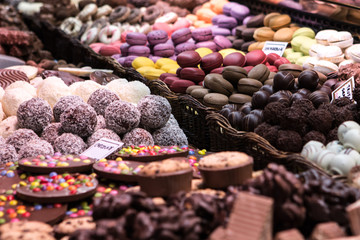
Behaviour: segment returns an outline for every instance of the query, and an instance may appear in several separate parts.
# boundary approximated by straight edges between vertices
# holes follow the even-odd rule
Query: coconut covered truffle
[[[77,105],[78,104],[84,103],[84,102],[81,97],[72,95],[68,95],[70,96],[65,96],[60,98],[59,101],[57,101],[53,108],[53,113],[55,121],[58,122],[60,121],[60,117],[61,115],[68,107]]]
[[[0,122],[0,136],[4,137],[5,139],[9,136],[15,131],[18,129],[18,123],[17,116],[12,116],[10,117],[9,117]]]
[[[15,147],[16,151],[19,151],[22,147],[24,145],[29,142],[33,140],[39,140],[39,138],[33,130],[29,129],[24,129],[22,128],[15,131],[6,139],[6,143],[9,144],[13,145]]]
[[[1,144],[0,145],[0,164],[3,164],[9,162],[14,162],[18,160],[18,156],[16,150],[13,145],[7,144],[3,144],[5,143]]]
[[[188,141],[186,136],[182,129],[177,127],[163,127],[154,131],[152,135],[154,140],[155,145],[167,146],[176,145],[180,146],[184,145],[188,145]]]
[[[70,89],[69,88],[64,82],[61,78],[55,77],[47,77],[43,82],[38,88],[37,90],[38,96],[39,97],[47,101],[50,105],[53,108],[55,104],[60,98],[64,96],[71,95]]]
[[[32,129],[34,132],[39,133],[48,125],[49,125],[52,119],[52,110],[49,104],[45,100],[38,98],[33,98],[25,102],[20,105],[17,112],[18,122],[20,128],[25,128]]]
[[[96,142],[102,138],[107,138],[116,141],[120,142],[121,140],[121,138],[113,131],[109,129],[100,129],[96,131],[87,139],[87,145],[90,146],[92,145]]]
[[[80,96],[83,100],[85,102],[87,102],[91,94],[97,90],[103,88],[101,85],[91,80],[86,80],[88,81],[81,82],[77,82],[71,85],[70,88],[71,93],[74,95]]]
[[[289,130],[279,130],[278,135],[277,144],[276,144],[278,149],[289,152],[300,152],[302,148],[302,140],[301,136],[297,132]]]
[[[76,135],[69,133],[65,133],[55,139],[54,146],[54,150],[63,154],[80,154],[85,151],[87,146],[86,145],[82,138]]]
[[[97,115],[97,123],[95,129],[96,132],[97,130],[106,128],[106,122],[104,117],[102,116],[104,115]]]
[[[117,89],[116,93],[118,94],[121,100],[136,104],[144,97],[151,94],[150,89],[143,83],[139,81],[132,81],[122,85],[122,87]]]
[[[44,140],[38,139],[28,142],[22,146],[18,153],[19,160],[20,159],[32,157],[36,157],[38,155],[52,155],[54,154],[54,150],[51,144]]]
[[[22,103],[33,98],[31,94],[20,88],[16,88],[14,89],[6,90],[4,95],[2,99],[2,106],[4,111],[7,116],[14,116],[17,114],[17,110],[21,103]]]
[[[122,87],[123,89],[124,84],[126,84],[129,82],[124,78],[119,78],[121,79],[117,79],[113,80],[106,85],[106,88],[114,92],[119,95],[118,93],[121,92]]]
[[[149,132],[144,129],[140,128],[136,128],[125,134],[123,138],[124,146],[129,146],[133,145],[136,146],[141,145],[150,146],[154,145],[154,140],[150,132]]]
[[[179,125],[176,119],[173,114],[170,114],[169,120],[167,122],[165,126],[165,127],[176,126],[174,127],[179,127]]]
[[[87,103],[92,106],[98,115],[104,115],[106,107],[111,103],[115,101],[120,100],[119,96],[114,92],[107,89],[98,89],[90,95],[90,96]]]
[[[0,144],[6,144],[6,140],[1,136],[0,137]]]
[[[106,127],[114,131],[118,134],[123,134],[138,126],[140,122],[140,112],[137,107],[130,103],[120,100],[113,102],[106,108],[105,113]]]
[[[5,88],[8,90],[18,88],[20,88],[24,90],[30,94],[34,97],[38,96],[37,95],[37,91],[36,88],[29,83],[25,81],[18,81],[14,82],[7,87]]]
[[[163,97],[155,95],[148,95],[143,98],[139,101],[138,106],[137,106],[141,114],[141,118],[140,120],[141,124],[147,127],[155,129],[163,127],[169,119],[170,118],[171,110],[171,106],[167,99]]]
[[[46,127],[43,131],[41,135],[41,138],[46,141],[53,145],[57,137],[59,137],[63,132],[61,128],[61,123],[52,123]]]
[[[5,91],[1,86],[0,88],[0,101],[1,101],[5,93]]]
[[[87,137],[91,135],[95,130],[97,122],[97,115],[94,109],[89,105],[84,103],[69,107],[61,114],[60,119],[61,124],[63,131],[75,134],[81,137]]]

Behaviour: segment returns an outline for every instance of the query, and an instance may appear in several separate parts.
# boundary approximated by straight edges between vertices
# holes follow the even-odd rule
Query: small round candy
[[[54,154],[54,150],[51,144],[44,140],[37,139],[29,142],[23,145],[19,151],[19,159],[31,157],[35,157],[39,155],[52,155]]]
[[[0,163],[3,164],[9,162],[14,162],[18,160],[18,156],[16,150],[13,145],[7,144],[0,144]]]
[[[102,138],[107,138],[116,141],[120,142],[121,140],[121,138],[113,131],[109,129],[100,129],[96,131],[87,139],[87,143],[88,147],[89,147]]]
[[[50,124],[52,117],[52,110],[49,104],[45,100],[38,98],[33,98],[29,100],[22,103],[19,107],[17,111],[17,115],[19,127],[24,128],[32,129],[33,131],[38,133],[42,131],[46,126]]]
[[[181,128],[172,126],[173,127],[165,127],[155,130],[152,135],[153,136],[154,142],[157,145],[167,146],[176,145],[180,146],[183,145],[188,145],[188,141],[186,136]]]
[[[27,129],[19,129],[15,131],[7,138],[6,143],[9,144],[13,145],[15,147],[16,151],[19,151],[21,147],[29,141],[39,139],[39,138],[33,130]]]
[[[136,128],[125,134],[123,138],[124,146],[128,146],[132,145],[136,146],[141,145],[150,146],[154,145],[154,141],[152,136],[151,133],[150,133],[144,129],[140,128]]]
[[[46,141],[53,145],[57,137],[59,137],[63,132],[61,128],[61,123],[52,123],[46,127],[43,131],[41,135],[41,138]]]
[[[104,115],[106,107],[111,103],[120,99],[116,93],[107,89],[98,89],[90,95],[90,96],[87,103],[94,108],[94,109],[98,115]]]
[[[171,106],[167,99],[163,97],[155,95],[148,95],[141,99],[138,104],[138,108],[141,114],[141,119],[140,121],[143,125],[154,129],[163,127],[169,119],[171,112]]]
[[[60,119],[63,131],[79,135],[81,137],[86,137],[91,135],[95,130],[97,122],[97,115],[94,109],[89,105],[84,103],[69,107],[61,114]]]
[[[76,135],[69,133],[64,133],[56,139],[54,143],[54,150],[63,154],[79,154],[86,150],[86,145],[82,138]]]
[[[106,108],[105,113],[106,127],[114,131],[118,134],[123,134],[138,126],[140,122],[140,112],[137,107],[130,103],[119,100],[113,102]]]
[[[69,95],[71,96],[65,96],[60,98],[56,103],[54,106],[53,110],[53,114],[56,122],[59,122],[60,120],[60,116],[68,107],[73,106],[76,104],[83,103],[84,103],[83,99],[79,96],[73,95]]]

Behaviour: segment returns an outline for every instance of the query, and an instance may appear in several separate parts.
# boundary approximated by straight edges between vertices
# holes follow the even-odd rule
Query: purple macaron
[[[239,4],[236,6],[232,7],[230,11],[230,15],[235,18],[239,21],[241,22],[244,18],[250,14],[250,12],[249,8],[243,5]]]
[[[160,59],[161,57],[162,59],[162,57],[151,55],[147,58],[151,59],[155,64],[156,62],[156,61]]]
[[[141,33],[133,32],[129,32],[131,33],[127,33],[126,37],[126,41],[129,45],[133,46],[134,45],[145,45],[147,42],[147,36],[145,34]]]
[[[216,36],[215,35],[214,40],[215,45],[216,43],[217,51],[220,51],[222,49],[231,48],[232,46],[232,45],[231,41],[227,38],[223,36]]]
[[[212,35],[215,36],[219,35],[223,36],[227,36],[231,35],[231,31],[230,30],[226,28],[222,28],[214,26],[212,28]]]
[[[217,25],[218,24],[218,20],[223,17],[226,17],[226,15],[222,14],[221,14],[214,16],[212,19],[212,23],[213,25]]]
[[[185,51],[193,51],[197,48],[196,47],[195,43],[191,42],[186,42],[184,43],[178,44],[175,48],[175,54],[177,55]]]
[[[188,40],[191,38],[192,34],[191,35],[191,30],[188,28],[181,28],[172,33],[171,38],[173,42],[175,45],[186,42]]]
[[[243,20],[242,24],[245,25],[246,25],[249,20],[253,17],[255,16],[252,15],[248,15],[250,16],[246,16]]]
[[[210,28],[197,28],[192,31],[192,37],[195,41],[199,42],[211,40],[213,38],[212,33],[212,29]]]
[[[120,46],[120,49],[122,56],[127,56],[128,54],[128,50],[131,46],[127,43],[126,42],[124,43]]]
[[[127,56],[125,59],[123,64],[122,65],[125,67],[132,67],[132,62],[139,56]],[[122,64],[120,62],[118,63]]]
[[[146,46],[134,45],[135,46],[131,46],[128,50],[128,55],[138,56],[142,56],[147,57],[150,55],[150,48]]]
[[[154,46],[153,50],[153,54],[156,56],[165,57],[169,57],[175,54],[175,49],[173,45],[164,43],[162,43]]]
[[[197,48],[208,48],[212,50],[213,52],[217,51],[217,47],[215,43],[212,41],[206,41],[204,42],[198,42],[196,45]]]
[[[223,16],[225,17],[221,17],[218,21],[218,24],[217,24],[219,28],[223,28],[230,29],[234,28],[238,25],[237,21],[238,20],[233,17]]]
[[[233,2],[228,2],[230,3],[226,3],[223,7],[223,14],[228,16],[232,15],[230,13],[232,8],[238,6],[236,5],[240,5],[240,4]]]
[[[147,34],[147,38],[148,42],[152,45],[160,44],[161,43],[165,43],[168,39],[168,35],[166,31],[162,30],[155,30],[153,31],[152,31]]]

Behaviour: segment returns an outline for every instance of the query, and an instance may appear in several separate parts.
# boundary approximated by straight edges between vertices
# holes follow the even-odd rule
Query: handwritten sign
[[[288,44],[287,42],[282,42],[270,41],[266,41],[264,46],[262,50],[266,55],[267,55],[271,53],[275,53],[279,55],[280,56],[282,56]]]
[[[332,101],[334,101],[336,99],[344,97],[349,97],[347,98],[353,99],[353,91],[355,87],[355,84],[354,77],[352,77],[346,81],[340,86],[332,92]]]
[[[122,147],[124,143],[122,142],[118,142],[110,139],[104,138],[102,138],[96,142],[81,154],[82,155],[99,160],[104,158],[108,156],[118,149],[118,148]]]

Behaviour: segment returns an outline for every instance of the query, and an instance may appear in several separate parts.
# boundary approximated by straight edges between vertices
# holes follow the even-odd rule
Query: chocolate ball
[[[253,94],[251,102],[252,103],[252,107],[256,109],[263,109],[267,104],[270,96],[269,92],[263,91],[258,91]]]
[[[290,99],[288,95],[283,92],[277,92],[271,95],[270,96],[268,100],[268,103],[277,102],[279,102],[285,105],[285,106],[289,106],[290,104]]]
[[[290,90],[294,88],[295,80],[294,76],[290,73],[285,71],[281,71],[281,72],[276,73],[273,80],[273,87],[274,91],[285,90]]]
[[[219,112],[219,114],[223,115],[225,118],[229,118],[228,117],[234,110],[229,108],[223,107]]]
[[[65,96],[60,98],[55,104],[53,108],[53,112],[54,118],[56,122],[60,122],[60,117],[61,115],[68,107],[73,106],[76,104],[80,104],[85,102],[83,100],[80,96],[72,95],[68,95],[70,96]]]
[[[315,91],[309,95],[309,100],[312,101],[312,102],[317,109],[321,104],[325,103],[329,103],[330,101],[328,94],[322,91]]]
[[[261,121],[260,117],[254,114],[248,114],[243,118],[242,125],[242,129],[245,131],[249,132],[253,132],[256,127],[261,123]]]
[[[145,129],[139,128],[135,128],[125,134],[122,140],[124,142],[124,146],[130,146],[132,145],[137,146],[141,145],[150,146],[154,145],[154,140],[150,132],[146,131]]]
[[[246,103],[238,110],[244,113],[246,115],[250,113],[252,109],[251,103]]]
[[[54,154],[54,150],[51,144],[44,140],[36,139],[31,141],[30,141],[23,145],[19,151],[18,154],[19,159],[33,157],[35,157],[39,155],[52,155]]]
[[[272,85],[266,85],[262,86],[259,90],[259,91],[263,90],[261,91],[265,91],[269,93],[270,95],[273,94],[273,89]]]
[[[325,81],[323,85],[323,86],[327,86],[331,88],[333,90],[335,90],[334,86],[335,88],[335,86],[338,82],[338,80],[336,79],[330,79],[326,81]]]
[[[298,92],[297,92],[293,94],[290,99],[290,103],[291,105],[294,101],[302,99],[307,99],[307,95],[306,97],[305,95]]]
[[[154,129],[160,128],[164,126],[169,119],[171,112],[171,106],[168,100],[165,98],[161,96],[153,95],[148,95],[144,97],[138,102],[138,103],[137,107],[141,115],[140,119],[140,123],[145,126]]]
[[[86,150],[87,145],[86,144],[81,137],[78,136],[70,133],[64,133],[56,139],[54,143],[54,150],[63,154],[79,154]]]
[[[311,92],[311,91],[305,88],[302,88],[298,90],[297,93],[304,94],[302,95],[308,96]]]
[[[331,98],[332,92],[331,88],[327,86],[324,86],[324,85],[320,87],[319,91],[322,91],[328,94],[329,98]]]
[[[252,114],[257,115],[260,119],[262,122],[264,118],[263,110],[259,109],[254,109],[256,110],[253,110],[249,113]]]
[[[241,130],[242,128],[242,123],[243,117],[246,115],[243,113],[238,111],[234,111],[230,113],[228,117],[229,123],[230,121],[231,126],[238,130]]]
[[[311,90],[309,91],[314,91],[316,88],[319,82],[319,77],[317,73],[315,71],[311,70],[307,70],[302,72],[301,72],[298,78],[298,83],[300,88],[305,88]]]

